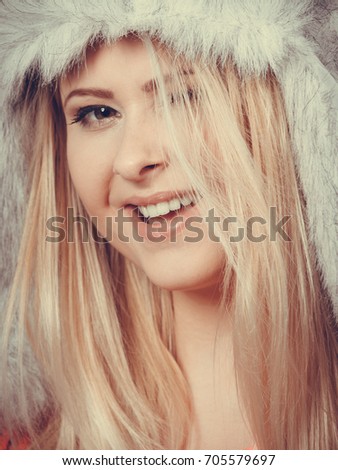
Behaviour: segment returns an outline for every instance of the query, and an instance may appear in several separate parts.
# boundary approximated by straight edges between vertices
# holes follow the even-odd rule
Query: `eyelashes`
[[[172,93],[168,95],[169,103],[172,105],[184,105],[188,102],[192,103],[196,103],[199,99],[199,95],[197,91],[191,88],[190,88],[188,89],[187,89],[183,92]]]
[[[89,106],[83,107],[78,110],[70,124],[70,125],[78,123],[83,127],[92,128],[98,128],[104,126],[121,117],[121,114],[116,110],[108,106],[102,105],[93,105]]]
[[[89,105],[91,106],[80,107],[77,111],[69,125],[79,123],[81,127],[89,129],[97,129],[111,126],[119,119],[122,117],[121,113],[112,107],[104,105]],[[182,92],[172,93],[168,94],[168,101],[171,106],[184,106],[189,102],[195,105],[199,98],[199,94],[196,90],[189,88]]]

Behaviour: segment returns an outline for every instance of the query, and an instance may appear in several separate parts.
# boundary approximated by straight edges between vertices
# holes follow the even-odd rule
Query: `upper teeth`
[[[150,217],[156,217],[167,214],[171,211],[180,209],[181,205],[186,206],[190,205],[194,200],[190,198],[186,196],[180,198],[175,198],[169,201],[165,202],[161,202],[155,205],[139,206],[139,210],[142,215],[147,218]]]

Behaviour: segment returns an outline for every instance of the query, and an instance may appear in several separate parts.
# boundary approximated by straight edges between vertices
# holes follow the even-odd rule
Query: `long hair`
[[[257,242],[246,236],[236,243],[234,229],[225,230],[221,222],[216,227],[224,257],[221,309],[232,323],[234,360],[239,393],[245,417],[257,447],[280,449],[333,449],[337,442],[334,418],[336,394],[336,346],[331,305],[322,287],[316,266],[314,248],[308,242],[306,209],[297,175],[280,86],[271,72],[259,77],[241,77],[231,61],[210,65],[197,60],[192,63],[147,40],[147,45],[157,80],[157,117],[165,123],[172,145],[169,163],[185,176],[200,199],[201,212],[212,208],[221,221],[235,215],[239,227],[256,215],[268,222],[273,210],[277,218],[288,216],[287,239],[271,233],[271,222],[260,225],[264,240]],[[3,354],[7,351],[14,324],[16,333],[18,373],[22,375],[25,337],[34,352],[48,393],[44,410],[38,416],[30,410],[30,397],[21,381],[19,396],[20,423],[13,423],[8,412],[7,428],[28,435],[32,448],[85,449],[185,449],[188,445],[192,408],[189,386],[176,360],[173,305],[171,293],[153,285],[141,270],[107,244],[96,243],[90,235],[85,243],[81,223],[74,226],[74,242],[46,243],[46,221],[56,215],[66,218],[68,206],[78,215],[86,217],[86,212],[75,192],[67,169],[65,122],[56,87],[37,86],[31,83],[20,103],[20,116],[23,135],[30,136],[23,144],[29,170],[28,201],[24,233],[4,327]],[[169,95],[159,65],[160,60],[169,60],[173,76],[172,88]],[[10,404],[9,390],[5,386],[3,392]],[[187,69],[192,80],[187,86]]]

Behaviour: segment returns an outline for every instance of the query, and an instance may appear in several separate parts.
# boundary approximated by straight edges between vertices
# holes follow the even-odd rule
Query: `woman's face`
[[[193,197],[188,191],[188,181],[174,170],[169,158],[171,145],[164,123],[155,111],[154,102],[157,91],[150,59],[144,44],[135,38],[125,38],[111,46],[105,46],[88,55],[86,67],[63,80],[61,84],[61,97],[67,125],[67,156],[69,169],[74,186],[89,215],[96,218],[95,223],[99,230],[118,251],[142,268],[153,283],[169,290],[195,290],[215,285],[218,281],[224,258],[218,245],[209,239],[207,222],[191,218],[203,216],[198,204],[190,203]],[[163,61],[161,67],[169,95],[171,85],[170,66]],[[189,143],[187,138],[184,147],[189,159]],[[187,75],[187,90],[191,85],[190,71]]]

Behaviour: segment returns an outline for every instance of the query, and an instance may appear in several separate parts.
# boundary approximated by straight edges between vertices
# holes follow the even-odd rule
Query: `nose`
[[[158,125],[149,118],[141,119],[135,119],[131,118],[126,120],[121,129],[121,134],[118,146],[115,150],[115,155],[113,163],[113,170],[115,174],[119,175],[125,179],[135,181],[141,181],[161,172],[168,164],[167,152]]]

